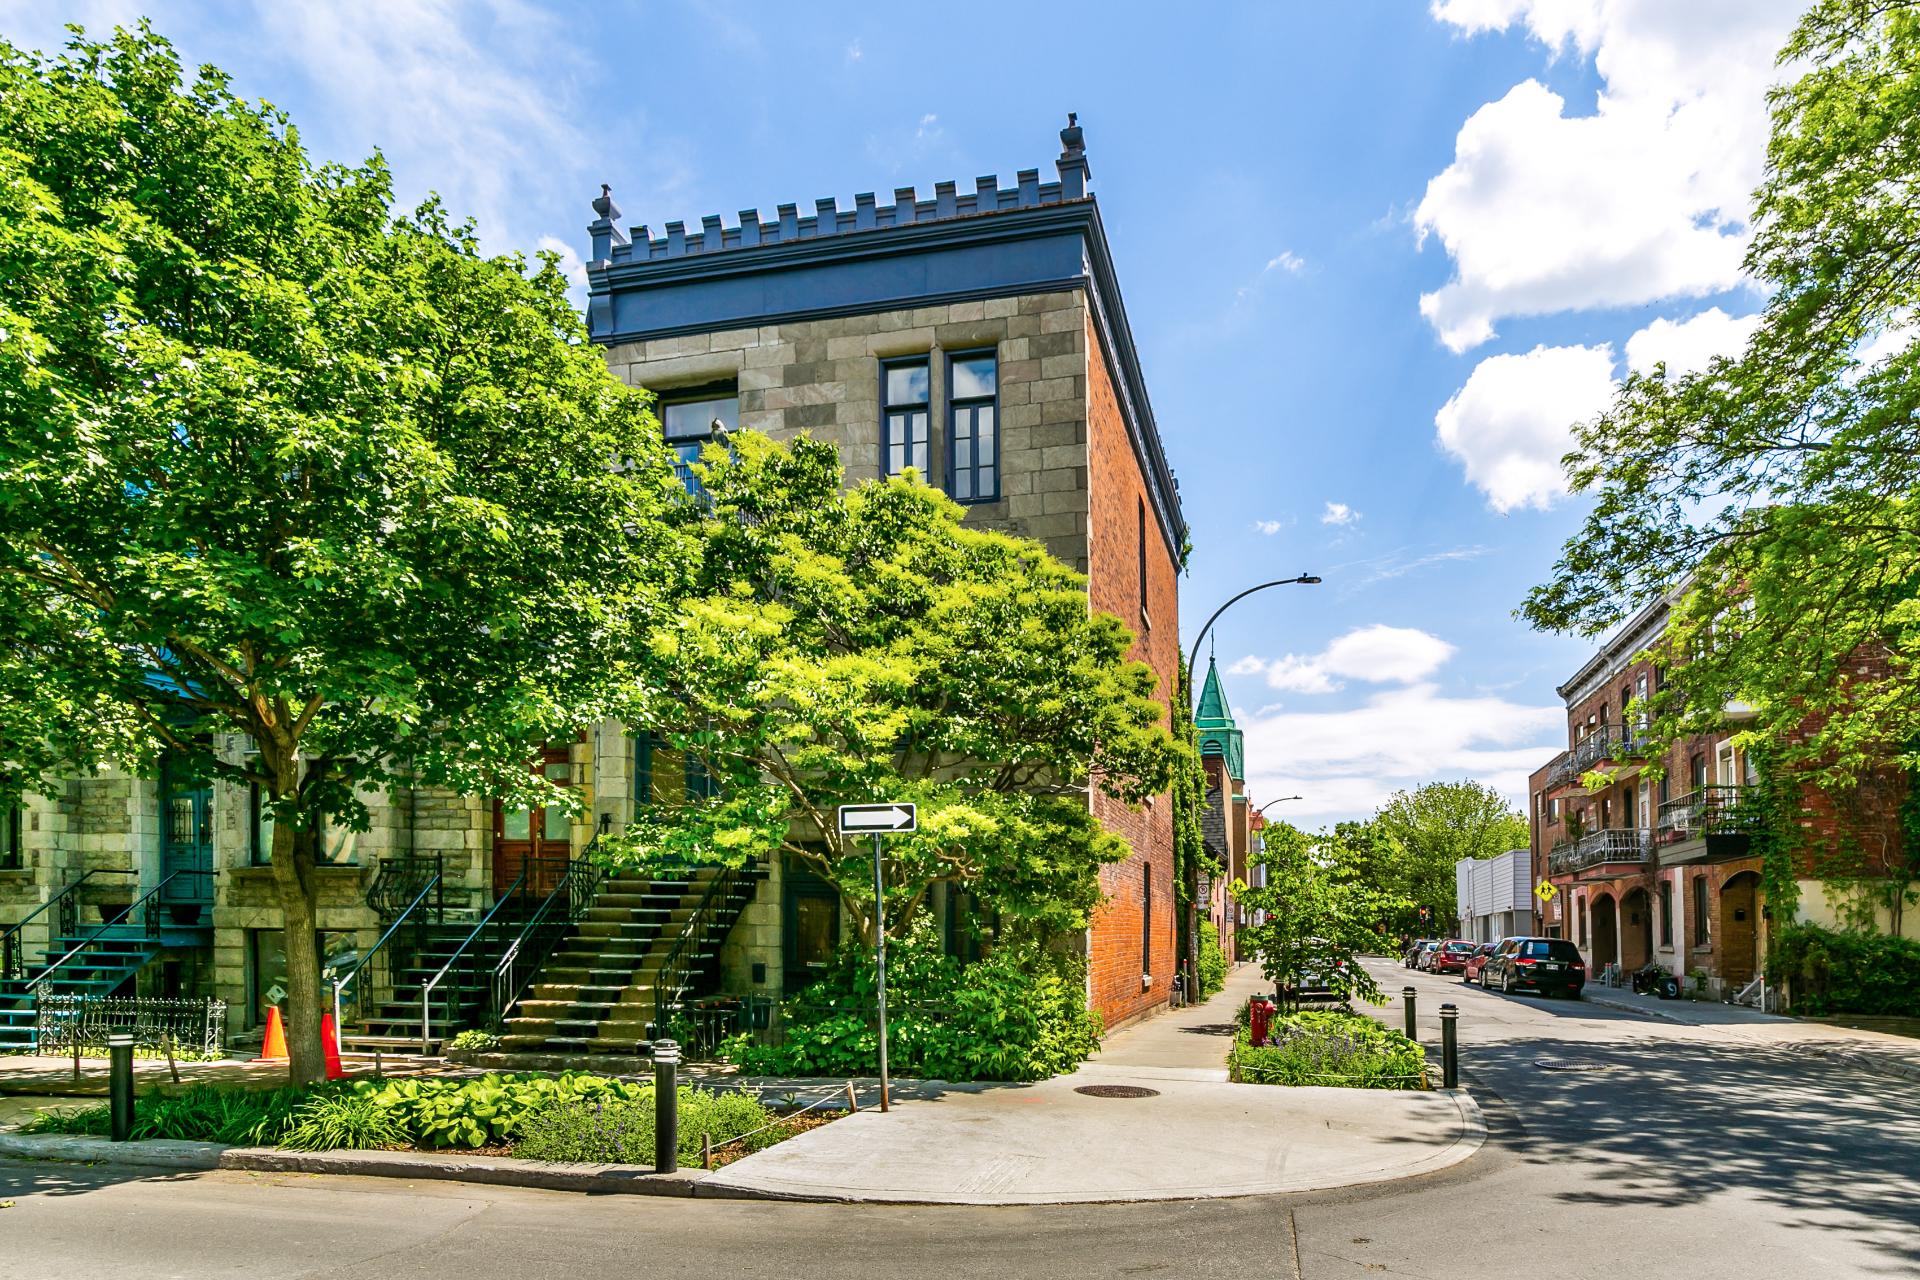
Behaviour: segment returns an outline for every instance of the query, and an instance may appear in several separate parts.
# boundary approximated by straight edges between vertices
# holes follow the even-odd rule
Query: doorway
[[[196,776],[183,756],[171,751],[162,760],[160,790],[162,899],[175,923],[185,925],[199,924],[203,911],[213,904],[213,859],[212,786],[209,780]]]
[[[1621,946],[1621,966],[1624,971],[1631,972],[1644,967],[1652,957],[1652,928],[1650,896],[1644,888],[1634,888],[1622,898],[1619,909],[1622,917],[1619,923]]]
[[[1735,986],[1743,986],[1752,981],[1758,971],[1758,874],[1750,871],[1732,876],[1722,887],[1720,895],[1720,915],[1721,975],[1724,981]]]
[[[497,801],[494,814],[495,834],[493,866],[493,887],[496,898],[510,889],[525,869],[530,871],[528,890],[544,894],[558,884],[571,853],[571,818],[565,809],[556,804],[534,809],[507,809]],[[530,768],[558,787],[572,785],[571,749],[567,744],[547,747]]]
[[[1591,907],[1592,967],[1597,970],[1619,960],[1617,911],[1615,899],[1609,894],[1598,894],[1592,899]]]

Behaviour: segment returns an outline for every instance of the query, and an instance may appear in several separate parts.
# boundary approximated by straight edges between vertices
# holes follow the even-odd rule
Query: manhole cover
[[[1104,1098],[1137,1099],[1159,1096],[1159,1091],[1147,1087],[1119,1085],[1090,1085],[1076,1088],[1074,1092],[1085,1095]]]
[[[1618,1069],[1614,1064],[1550,1059],[1536,1059],[1534,1065],[1541,1070],[1567,1072],[1603,1072]]]

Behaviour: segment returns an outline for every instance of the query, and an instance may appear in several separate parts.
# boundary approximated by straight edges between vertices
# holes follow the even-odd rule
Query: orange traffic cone
[[[346,1074],[341,1061],[339,1041],[332,1014],[323,1012],[322,1033],[326,1078],[330,1080],[342,1079]]]
[[[277,1005],[270,1007],[261,1055],[252,1061],[258,1062],[287,1061],[288,1053],[281,1013]]]

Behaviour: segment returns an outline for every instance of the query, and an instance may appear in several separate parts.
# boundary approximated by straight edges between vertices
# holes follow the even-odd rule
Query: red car
[[[1476,982],[1487,961],[1496,949],[1498,944],[1489,942],[1480,944],[1468,958],[1463,971],[1463,980],[1468,983]]]
[[[1428,971],[1437,974],[1464,972],[1468,960],[1476,951],[1478,944],[1467,940],[1456,939],[1444,942],[1435,950]]]

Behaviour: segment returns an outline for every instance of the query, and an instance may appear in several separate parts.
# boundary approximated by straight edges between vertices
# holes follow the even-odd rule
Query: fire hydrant
[[[1250,999],[1249,1005],[1251,1044],[1256,1047],[1264,1046],[1267,1042],[1268,1034],[1276,1008],[1272,1001],[1263,996],[1255,996]]]

